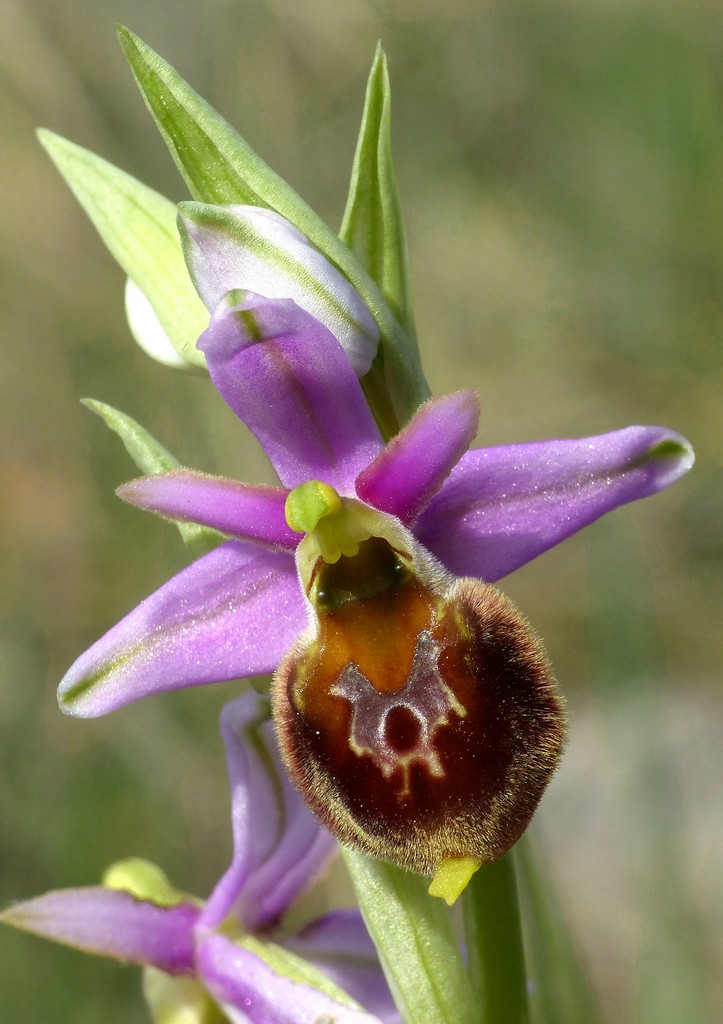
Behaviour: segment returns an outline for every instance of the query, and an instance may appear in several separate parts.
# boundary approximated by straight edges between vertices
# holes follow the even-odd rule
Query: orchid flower
[[[479,1002],[485,1019],[524,1018],[527,986],[510,850],[524,830],[560,758],[565,732],[564,704],[542,646],[527,622],[493,583],[617,506],[664,489],[692,466],[693,453],[686,439],[664,428],[636,426],[593,437],[472,449],[481,410],[472,390],[431,399],[418,357],[408,285],[403,225],[391,158],[389,88],[384,55],[378,50],[373,64],[345,214],[338,236],[160,56],[123,28],[119,37],[141,91],[196,201],[176,206],[96,156],[45,132],[41,139],[128,277],[127,306],[132,333],[146,351],[170,365],[208,371],[219,394],[261,442],[281,485],[257,486],[181,468],[152,438],[137,460],[147,476],[119,488],[122,499],[178,523],[190,550],[201,556],[138,606],[74,663],[59,687],[61,708],[80,717],[100,715],[143,697],[183,687],[271,673],[271,705],[284,765],[309,806],[342,844],[363,910],[405,1022],[475,1020]],[[248,873],[255,837],[234,820],[235,860],[203,909],[182,899],[132,901],[144,924],[134,934],[128,894],[92,889],[87,916],[74,894],[44,897],[11,911],[18,923],[65,940],[114,953],[181,975],[232,1020],[296,1021],[292,1005],[323,1019],[354,1019],[337,1004],[322,1007],[317,983],[298,977],[249,932],[270,927],[296,890],[294,862]],[[366,953],[368,940],[356,913],[322,919],[284,945],[328,969],[335,946]],[[448,918],[410,871],[434,876],[428,892],[453,902],[481,865],[494,863],[465,893],[468,973]],[[120,412],[93,404],[134,455],[142,430]],[[343,967],[338,982],[383,1021],[390,1018],[385,988],[377,1006]],[[116,900],[121,928],[102,941],[103,900]],[[163,975],[152,999],[159,1019],[169,990]],[[272,900],[267,917],[259,909],[260,893]]]
[[[57,891],[14,905],[1,916],[5,922],[80,949],[146,967],[145,990],[157,1021],[196,1021],[200,1024],[218,1020],[218,1007],[233,1024],[311,1024],[322,1018],[345,1024],[396,1024],[400,1021],[358,910],[334,910],[288,937],[276,927],[288,908],[324,870],[336,849],[335,841],[318,823],[297,794],[282,767],[265,699],[249,691],[224,707],[221,717],[231,787],[233,859],[205,905],[173,889],[159,870],[141,861],[122,862],[109,870],[103,886]]]
[[[239,244],[229,229],[219,242],[218,220],[243,218],[242,210],[207,213],[204,207],[186,231],[188,262],[199,292],[215,309],[198,343],[219,394],[261,442],[282,485],[261,488],[184,469],[134,480],[118,490],[124,500],[172,519],[210,526],[231,538],[163,585],[75,662],[59,687],[60,706],[77,716],[97,716],[149,694],[278,670],[273,697],[286,763],[314,809],[340,840],[417,871],[442,877],[437,894],[454,897],[480,863],[500,858],[522,833],[560,757],[565,717],[544,653],[524,620],[499,592],[484,586],[511,572],[606,512],[668,486],[692,465],[692,449],[682,437],[662,427],[635,426],[600,436],[469,450],[479,424],[479,401],[471,390],[430,399],[385,447],[347,351],[329,327],[294,301],[231,288]],[[362,633],[358,583],[330,576],[328,567],[351,559],[364,580],[384,578],[378,589],[387,592],[403,574],[407,605]],[[441,729],[494,737],[459,761],[459,748],[441,760],[435,737]],[[330,641],[324,625],[331,592],[339,606],[347,601],[354,597],[334,635],[341,652],[329,668]],[[394,775],[396,798],[379,809],[375,827],[366,820],[367,793]],[[450,653],[496,678],[481,684],[474,669],[461,684],[440,668]],[[456,772],[457,799],[437,793],[438,780]],[[372,698],[375,673],[396,696]],[[338,723],[339,736],[325,735],[323,716]],[[427,845],[419,842],[420,813],[431,836]],[[470,839],[469,814],[486,825]],[[400,813],[416,826],[397,829]],[[415,793],[420,771],[427,774],[424,788]],[[228,267],[220,287],[217,282],[223,260]],[[481,685],[499,694],[480,697]]]
[[[347,353],[329,329],[293,301],[229,290],[219,301],[197,345],[205,355],[213,383],[223,399],[259,440],[282,484],[264,487],[184,469],[139,478],[117,489],[123,500],[172,520],[206,525],[231,539],[183,570],[141,604],[75,661],[58,688],[61,709],[81,717],[95,717],[154,693],[272,672],[308,622],[307,606],[293,560],[302,537],[287,522],[284,505],[291,490],[313,479],[396,519],[452,573],[494,583],[613,509],[666,488],[693,466],[693,451],[685,438],[661,426],[633,426],[598,436],[469,449],[479,426],[479,398],[470,390],[430,399],[385,447]],[[196,231],[197,265],[206,254],[205,236]],[[217,246],[210,232],[209,249]]]

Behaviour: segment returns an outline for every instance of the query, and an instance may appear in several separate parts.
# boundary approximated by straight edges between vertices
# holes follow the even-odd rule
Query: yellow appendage
[[[470,856],[457,858],[451,858],[441,862],[437,869],[428,889],[429,894],[444,899],[449,906],[454,904],[480,866],[482,861]]]

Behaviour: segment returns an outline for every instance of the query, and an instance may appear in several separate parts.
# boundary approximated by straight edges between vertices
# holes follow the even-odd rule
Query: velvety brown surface
[[[277,711],[284,748],[297,782],[324,822],[341,839],[414,870],[430,873],[443,858],[471,855],[490,862],[505,853],[524,830],[558,760],[564,736],[564,710],[541,645],[512,604],[498,590],[470,579],[447,583],[442,593],[419,579],[385,541],[375,538],[362,545],[359,555],[320,569],[315,580],[316,593],[323,593],[326,606],[318,607],[318,636],[287,659],[277,679]]]

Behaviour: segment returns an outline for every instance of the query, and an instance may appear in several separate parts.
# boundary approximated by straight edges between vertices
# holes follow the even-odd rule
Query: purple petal
[[[356,483],[357,494],[364,501],[401,519],[408,527],[432,498],[474,439],[479,421],[479,398],[474,391],[463,391],[432,399],[423,405],[408,424],[360,475]]]
[[[670,485],[692,466],[694,457],[689,443],[679,435],[661,427],[636,426],[603,435],[580,439],[531,443],[468,451],[418,521],[414,533],[454,574],[478,576],[489,583],[501,578],[617,506],[652,494]]]
[[[287,491],[281,488],[249,485],[226,478],[208,475],[185,469],[139,478],[119,487],[116,493],[126,502],[174,520],[197,523],[246,540],[251,540],[293,552],[299,541],[299,535],[290,529],[285,521],[284,508]]]
[[[78,659],[60,684],[58,695],[63,711],[83,717],[96,717],[140,698],[168,690],[271,672],[308,620],[291,555],[277,554],[237,541],[229,541],[187,567],[144,601]]]
[[[337,848],[336,840],[322,828],[293,785],[281,760],[267,700],[249,691],[225,706],[221,718],[221,729],[226,747],[232,798],[232,821],[234,848],[232,864],[210,897],[202,916],[203,927],[218,927],[232,909],[246,930],[254,931],[271,925],[326,867]]]
[[[211,378],[224,399],[260,441],[283,484],[290,488],[310,479],[321,479],[345,494],[352,494],[354,481],[359,473],[381,448],[380,436],[348,358],[332,334],[322,324],[289,300],[270,301],[250,294],[231,308],[224,301],[217,307],[208,330],[199,338],[198,347],[205,353]]]
[[[298,983],[275,971],[259,957],[219,934],[210,934],[200,942],[197,952],[198,968],[208,990],[235,1024],[317,1024],[327,1020],[336,1024],[379,1024],[378,1019],[364,1012],[343,1005],[324,993],[307,985]]]
[[[252,206],[219,207],[185,202],[180,208],[179,225],[190,273],[209,311],[213,311],[228,291],[243,289],[274,299],[291,299],[328,328],[341,344],[359,377],[368,372],[377,350],[379,338],[378,327],[359,293],[330,261],[323,256],[295,226],[274,211]]]
[[[169,907],[162,907],[147,901],[138,900],[126,892],[100,887],[88,887],[51,892],[11,907],[0,916],[1,920],[24,930],[87,952],[114,958],[140,965],[154,965],[170,974],[195,974],[193,929],[199,915],[199,909],[188,902]]]
[[[299,933],[284,940],[283,945],[304,959],[312,963],[358,1002],[386,1024],[401,1024],[401,1016],[396,1008],[380,965],[376,949],[368,933],[360,913],[356,908],[345,908],[332,911],[303,928]]]

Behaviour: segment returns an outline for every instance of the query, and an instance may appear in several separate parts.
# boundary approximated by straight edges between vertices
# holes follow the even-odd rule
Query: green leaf
[[[82,399],[82,404],[98,415],[121,439],[128,453],[141,471],[145,474],[151,475],[166,472],[180,467],[180,462],[144,428],[131,417],[107,404],[93,399]],[[224,540],[223,536],[213,529],[190,523],[176,523],[182,538],[190,554],[195,558],[207,553]]]
[[[395,432],[430,395],[413,347],[373,279],[350,250],[285,181],[268,166],[227,122],[181,78],[175,69],[130,31],[122,26],[118,28],[120,42],[146,104],[194,198],[209,204],[250,204],[271,208],[296,225],[322,253],[336,265],[362,296],[380,329],[381,341],[375,369],[362,382],[382,428],[387,435]]]
[[[175,349],[187,363],[198,368],[205,368],[204,356],[195,348],[195,341],[208,324],[208,314],[196,293],[185,267],[176,225],[176,208],[173,203],[108,162],[85,149],[46,130],[39,130],[40,141],[92,221],[109,250],[128,276],[144,293]]]
[[[405,1024],[457,1024],[479,1020],[469,982],[452,929],[447,910],[443,903],[427,894],[427,881],[421,877],[342,846],[342,852],[356,891],[361,911],[371,936],[377,947],[385,974]]]
[[[532,845],[528,834],[515,846],[514,855],[518,875],[526,948],[528,952],[528,973],[531,983],[530,1007],[533,1024],[600,1024],[602,1017],[568,924],[560,907],[560,902],[542,866],[540,856]]]
[[[526,973],[514,863],[510,854],[495,863],[482,865],[472,878],[462,895],[469,972],[478,1008],[478,1018],[488,1024],[529,1024]]]
[[[368,82],[364,109],[352,174],[349,194],[339,236],[352,250],[380,288],[388,304],[413,343],[415,334],[408,270],[407,249],[399,195],[393,167],[391,145],[391,97],[386,58],[383,49],[378,45]]]

